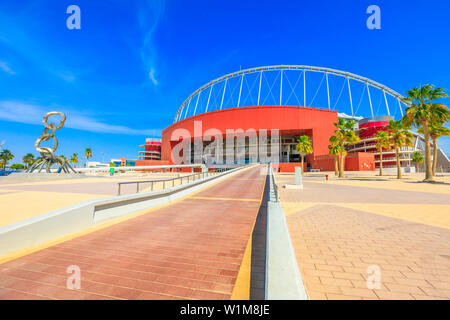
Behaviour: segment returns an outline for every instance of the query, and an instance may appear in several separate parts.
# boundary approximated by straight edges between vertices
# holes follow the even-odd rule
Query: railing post
[[[153,191],[153,186],[154,182],[152,180],[151,185],[151,191]]]
[[[118,196],[120,196],[121,190],[121,185],[119,182],[118,187]]]
[[[136,189],[136,193],[139,193],[139,182],[137,182],[137,184],[135,185],[137,185]]]
[[[165,188],[165,180],[163,180],[163,191]]]

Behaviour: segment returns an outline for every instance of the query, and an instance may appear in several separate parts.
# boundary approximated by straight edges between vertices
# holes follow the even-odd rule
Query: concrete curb
[[[34,246],[81,231],[100,223],[157,206],[163,204],[168,203],[235,174],[252,166],[242,168],[238,168],[199,180],[170,188],[165,190],[120,196],[86,201],[40,215],[9,225],[0,228],[0,257],[10,253]]]
[[[267,207],[267,226],[266,257],[266,277],[265,300],[308,300],[308,298],[298,266],[295,254],[290,237],[286,219],[282,208],[277,196],[276,185],[271,167],[269,165],[269,180],[270,186],[269,195],[269,199]]]

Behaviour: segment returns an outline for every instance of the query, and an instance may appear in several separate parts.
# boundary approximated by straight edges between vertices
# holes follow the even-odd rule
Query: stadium
[[[279,65],[247,69],[225,75],[209,82],[196,90],[185,99],[175,113],[173,123],[162,132],[161,149],[152,142],[152,153],[140,151],[140,160],[136,160],[136,165],[149,165],[157,163],[171,164],[204,163],[211,168],[223,165],[238,165],[248,163],[271,161],[282,172],[292,172],[299,163],[300,155],[295,148],[299,134],[310,136],[314,152],[306,156],[304,171],[334,171],[334,159],[329,154],[329,139],[336,129],[334,124],[340,118],[356,120],[355,130],[361,138],[359,142],[348,147],[348,153],[345,160],[345,171],[373,171],[380,166],[379,153],[375,148],[373,135],[380,130],[384,130],[391,119],[401,119],[406,108],[402,95],[386,86],[367,78],[352,73],[328,68],[299,65]],[[400,149],[400,159],[402,170],[406,172],[415,172],[415,167],[412,161],[412,153],[425,150],[423,137],[414,132],[414,146]],[[395,150],[385,150],[383,154],[383,169],[395,170]],[[444,171],[450,171],[449,159],[441,149],[437,151],[439,168]],[[150,145],[145,144],[145,150],[149,151]],[[160,152],[160,160],[154,157]]]

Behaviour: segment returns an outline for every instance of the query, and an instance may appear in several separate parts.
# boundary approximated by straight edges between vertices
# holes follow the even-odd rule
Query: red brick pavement
[[[426,225],[332,205],[316,205],[316,206],[291,214],[287,218],[290,233],[299,266],[310,299],[450,299],[450,230]],[[380,289],[369,289],[367,283],[369,266],[379,266],[380,271]]]

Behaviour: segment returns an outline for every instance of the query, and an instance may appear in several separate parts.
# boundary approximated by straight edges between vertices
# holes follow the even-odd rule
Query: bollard
[[[300,167],[295,167],[295,185],[302,185],[302,168]]]
[[[302,168],[300,167],[295,167],[295,184],[286,184],[284,187],[288,189],[303,189],[302,172]]]
[[[325,177],[326,177],[326,181],[328,181],[328,174],[326,174]]]

